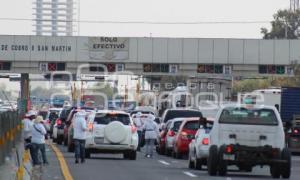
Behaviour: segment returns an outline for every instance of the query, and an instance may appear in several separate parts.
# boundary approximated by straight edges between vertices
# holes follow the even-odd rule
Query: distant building
[[[77,0],[37,0],[32,4],[34,4],[33,8],[34,12],[33,14],[35,17],[35,22],[34,24],[35,28],[34,32],[38,35],[64,36],[72,36],[74,31],[74,21],[75,13],[74,15],[75,7],[75,1]]]
[[[299,10],[299,0],[290,0],[290,10],[293,11]]]

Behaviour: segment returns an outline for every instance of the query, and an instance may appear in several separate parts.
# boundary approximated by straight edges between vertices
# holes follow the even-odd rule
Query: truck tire
[[[281,159],[287,161],[286,163],[282,164],[280,170],[281,170],[281,174],[282,178],[287,179],[290,177],[291,171],[291,152],[287,149],[289,148],[284,148],[282,152],[281,158],[283,158]]]
[[[208,174],[211,176],[215,176],[217,174],[218,168],[218,147],[216,145],[212,145],[209,150],[208,163],[207,161]]]
[[[218,157],[219,161],[218,166],[219,164],[219,169],[218,169],[220,177],[221,176],[225,176],[227,173],[227,164],[226,160],[223,160],[223,156],[225,152],[226,146],[224,146],[224,145],[220,147]]]
[[[194,163],[195,169],[200,170],[202,169],[202,160],[197,158],[196,156]]]

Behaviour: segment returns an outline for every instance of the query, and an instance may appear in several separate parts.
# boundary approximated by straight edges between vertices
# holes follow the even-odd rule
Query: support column
[[[20,97],[20,103],[21,107],[19,108],[20,112],[21,117],[22,116],[28,111],[30,107],[28,107],[30,102],[30,91],[29,78],[29,74],[27,73],[22,73],[21,76],[21,86],[20,90],[21,88]]]

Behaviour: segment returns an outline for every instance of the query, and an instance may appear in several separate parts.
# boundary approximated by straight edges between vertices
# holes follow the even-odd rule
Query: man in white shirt
[[[76,165],[79,161],[79,158],[81,158],[81,163],[84,163],[85,161],[85,144],[86,134],[87,128],[86,115],[85,111],[81,110],[75,114],[75,116],[73,124],[74,133],[73,137],[75,146],[75,161]]]
[[[138,146],[137,150],[140,151],[142,139],[143,127],[143,122],[141,118],[142,114],[141,112],[136,112],[138,113],[134,116],[136,116],[134,120],[135,126],[137,127],[137,131],[139,140],[138,142]]]
[[[33,157],[33,150],[31,144],[32,133],[33,123],[34,118],[35,120],[36,114],[33,110],[30,111],[26,113],[24,118],[22,122],[23,124],[23,130],[24,146],[25,150],[29,150],[31,157]]]

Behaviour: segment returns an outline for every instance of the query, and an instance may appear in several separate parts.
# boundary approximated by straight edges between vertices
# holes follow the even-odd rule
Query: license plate
[[[235,160],[235,155],[223,154],[223,160]]]
[[[103,144],[104,142],[104,138],[95,138],[94,141],[96,144]]]

